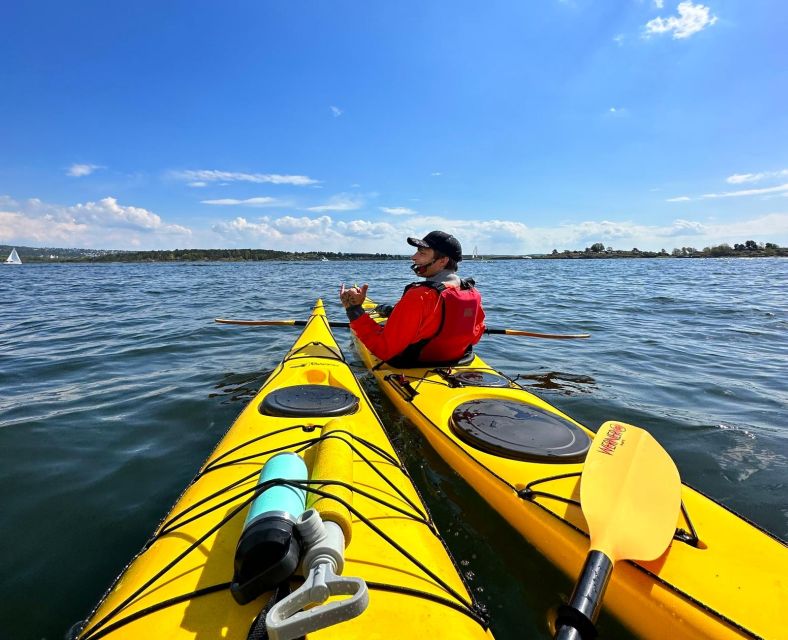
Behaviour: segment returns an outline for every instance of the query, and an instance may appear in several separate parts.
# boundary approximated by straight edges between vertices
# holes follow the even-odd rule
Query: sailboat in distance
[[[15,248],[14,247],[6,260],[5,259],[5,264],[23,264]]]

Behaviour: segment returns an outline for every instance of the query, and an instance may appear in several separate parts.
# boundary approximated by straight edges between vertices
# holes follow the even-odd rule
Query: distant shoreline
[[[239,262],[278,261],[306,262],[405,260],[409,258],[405,255],[374,253],[308,252],[290,252],[259,249],[197,249],[142,251],[131,251],[43,248],[16,246],[17,251],[23,263],[110,263]],[[633,250],[632,251],[588,249],[581,251],[555,251],[549,254],[464,256],[465,263],[506,260],[563,260],[653,258],[657,259],[674,258],[739,258],[788,257],[788,248],[767,243],[767,245],[753,248],[744,245],[708,247],[701,251],[693,249],[675,249],[670,253],[664,250],[657,252]],[[0,255],[10,252],[13,246],[0,244]]]

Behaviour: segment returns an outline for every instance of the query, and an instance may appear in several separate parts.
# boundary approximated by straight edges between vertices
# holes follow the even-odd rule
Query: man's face
[[[429,277],[437,273],[446,266],[447,259],[442,258],[434,262],[435,258],[435,251],[430,248],[418,247],[416,251],[411,258],[412,262],[421,267],[425,265],[430,265],[418,271],[419,275],[423,277]]]

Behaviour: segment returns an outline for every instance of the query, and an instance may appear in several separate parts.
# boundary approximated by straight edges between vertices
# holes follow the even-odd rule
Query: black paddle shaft
[[[588,554],[577,584],[570,600],[569,607],[580,614],[580,621],[585,617],[586,626],[592,627],[597,618],[601,606],[602,598],[613,570],[613,563],[603,552],[594,550]],[[578,627],[585,626],[559,616],[558,627],[556,635],[556,640],[584,640],[588,634],[582,634]]]

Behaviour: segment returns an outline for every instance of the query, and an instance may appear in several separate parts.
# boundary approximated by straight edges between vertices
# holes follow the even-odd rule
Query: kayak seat
[[[261,414],[276,417],[334,417],[355,413],[359,407],[359,398],[346,390],[336,387],[318,384],[305,384],[279,388],[265,396],[258,409]]]
[[[386,362],[390,367],[403,369],[412,368],[431,368],[446,367],[465,366],[469,365],[473,362],[475,355],[472,349],[470,349],[458,359],[449,361],[436,361],[432,362],[422,361],[400,355],[390,359]]]
[[[469,401],[460,405],[453,411],[449,423],[452,432],[464,442],[482,451],[510,459],[539,462],[566,463],[582,461],[591,445],[591,438],[579,427],[570,421],[546,410],[521,402],[488,398]]]

